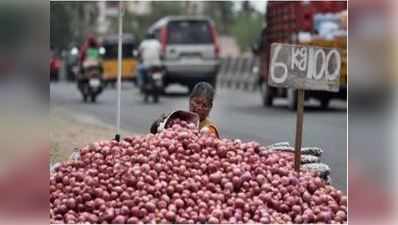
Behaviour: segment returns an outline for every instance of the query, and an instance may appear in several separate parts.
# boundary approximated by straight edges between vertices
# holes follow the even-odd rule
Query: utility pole
[[[191,1],[185,1],[185,13],[186,15],[190,15],[191,13],[190,14],[190,9]]]

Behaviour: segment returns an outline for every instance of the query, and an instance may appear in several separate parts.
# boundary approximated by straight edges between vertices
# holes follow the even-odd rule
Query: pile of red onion
[[[173,127],[174,125],[178,125],[182,128],[190,129],[194,129],[195,127],[196,126],[192,123],[189,123],[185,121],[178,118],[175,119],[170,121],[168,125],[168,127]]]
[[[262,146],[255,142],[244,143],[239,140],[218,139],[209,134],[202,134],[193,129],[194,124],[176,124],[156,135],[127,137],[122,142],[110,141],[102,141],[94,143],[81,149],[79,160],[63,162],[50,176],[50,215],[51,223],[131,223],[303,223],[347,223],[347,198],[340,191],[327,184],[314,173],[301,172],[299,177],[293,169],[293,154],[285,152],[266,152]]]

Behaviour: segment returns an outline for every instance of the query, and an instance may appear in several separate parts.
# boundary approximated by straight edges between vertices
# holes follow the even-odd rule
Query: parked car
[[[187,86],[191,90],[197,82],[206,81],[216,86],[217,75],[219,67],[219,61],[220,49],[218,41],[218,36],[213,22],[210,18],[204,17],[180,16],[175,16],[171,17],[166,17],[161,19],[152,25],[147,31],[153,33],[157,39],[161,42],[162,48],[161,56],[166,72],[164,79],[165,88],[168,84],[176,83]]]

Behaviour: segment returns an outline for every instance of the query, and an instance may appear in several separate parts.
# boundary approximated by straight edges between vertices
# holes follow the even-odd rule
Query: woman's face
[[[205,97],[192,97],[189,103],[190,111],[198,114],[200,118],[200,122],[201,121],[205,120],[208,116],[211,109],[211,106]]]

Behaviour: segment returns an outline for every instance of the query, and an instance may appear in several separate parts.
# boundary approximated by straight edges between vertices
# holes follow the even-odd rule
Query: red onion
[[[124,224],[126,222],[127,218],[125,216],[119,215],[115,217],[112,221],[112,223],[117,224]]]
[[[115,216],[115,212],[114,208],[107,208],[103,215],[101,216],[101,220],[110,221],[112,221]]]
[[[214,217],[210,217],[208,220],[208,223],[211,224],[218,224],[219,223],[219,219],[218,219]]]
[[[343,211],[339,211],[336,213],[335,220],[338,222],[342,222],[346,221],[347,217],[346,219],[346,213]]]
[[[66,201],[66,205],[68,209],[74,209],[76,206],[76,200],[72,198],[70,198]]]

